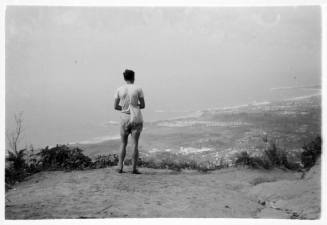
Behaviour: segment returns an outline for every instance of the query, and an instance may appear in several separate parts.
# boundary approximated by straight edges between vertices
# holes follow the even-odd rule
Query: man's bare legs
[[[124,160],[126,155],[126,148],[128,141],[128,134],[123,134],[122,132],[121,137],[121,149],[119,157],[118,170],[118,172],[122,173],[123,171]]]
[[[133,151],[132,158],[132,169],[133,173],[137,174],[139,173],[137,169],[138,156],[139,154],[138,147],[138,143],[140,135],[141,132],[137,130],[133,130],[131,134],[132,142]]]
[[[128,142],[128,137],[130,133],[131,135],[133,152],[132,157],[132,173],[136,174],[140,174],[139,173],[136,168],[137,167],[138,155],[138,143],[139,139],[143,126],[143,124],[137,124],[132,126],[132,124],[127,124],[126,128],[122,122],[121,131],[120,129],[121,141],[121,147],[120,151],[118,167],[117,171],[120,173],[124,172],[123,171],[124,161],[126,154],[126,149]]]

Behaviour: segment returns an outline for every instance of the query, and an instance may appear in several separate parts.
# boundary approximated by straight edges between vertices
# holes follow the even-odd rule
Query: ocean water
[[[67,144],[80,143],[85,144],[94,143],[98,143],[109,140],[119,139],[119,112],[112,110],[107,110],[108,115],[99,118],[90,116],[90,120],[82,120],[78,119],[87,117],[76,117],[64,115],[61,120],[57,118],[52,121],[51,120],[43,121],[41,115],[37,123],[30,119],[28,114],[24,114],[24,132],[20,143],[21,147],[33,145],[36,148],[47,146],[54,146],[57,144]],[[146,110],[143,111],[145,122],[165,120],[187,116],[195,113],[201,110],[213,108],[236,107],[248,104],[266,104],[273,101],[280,101],[280,100],[320,94],[320,89],[288,89],[286,88],[278,91],[274,91],[258,96],[256,100],[246,101],[245,100],[228,104],[227,103],[214,105],[210,104],[205,105],[201,104],[190,105],[189,109],[180,109],[169,110],[155,108],[148,105]],[[6,123],[9,124],[7,120],[14,120],[7,115],[6,116]],[[65,113],[59,111],[58,114]]]

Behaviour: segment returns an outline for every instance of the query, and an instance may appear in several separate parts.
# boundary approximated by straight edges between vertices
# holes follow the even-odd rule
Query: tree
[[[16,154],[18,154],[18,145],[23,132],[22,123],[23,125],[23,112],[21,112],[19,113],[14,115],[16,126],[15,130],[9,133],[7,130],[6,134],[7,140],[8,141],[9,149],[15,153]]]
[[[5,169],[5,182],[8,184],[13,184],[17,181],[19,181],[23,180],[26,176],[27,175],[26,170],[26,163],[24,158],[26,149],[18,149],[18,145],[23,131],[22,127],[23,119],[23,113],[13,115],[16,123],[16,127],[15,130],[9,133],[7,130],[6,135],[8,142],[9,147],[8,151],[8,155],[6,158],[6,162],[9,162]]]

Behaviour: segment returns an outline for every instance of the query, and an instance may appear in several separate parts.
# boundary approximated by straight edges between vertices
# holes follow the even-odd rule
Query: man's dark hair
[[[134,71],[126,69],[123,74],[124,76],[125,81],[134,81],[135,75]]]

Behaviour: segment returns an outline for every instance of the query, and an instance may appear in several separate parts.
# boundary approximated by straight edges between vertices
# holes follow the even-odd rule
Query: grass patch
[[[139,158],[138,164],[140,167],[144,167],[156,169],[168,169],[178,171],[189,169],[190,170],[197,170],[201,172],[206,172],[218,169],[225,168],[229,166],[223,157],[219,160],[212,160],[201,158],[191,154],[189,155],[185,155],[176,153],[166,152],[158,152],[160,153],[155,153],[150,156],[142,157],[144,158]]]

